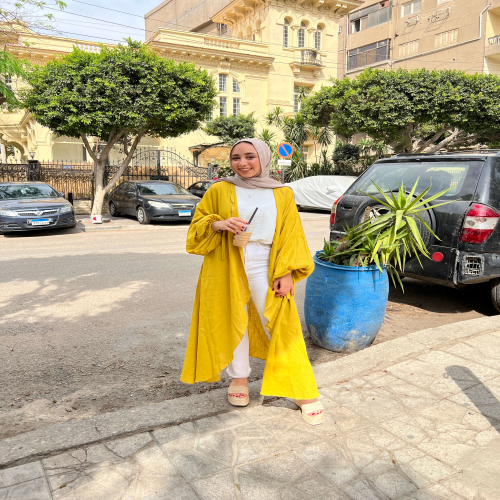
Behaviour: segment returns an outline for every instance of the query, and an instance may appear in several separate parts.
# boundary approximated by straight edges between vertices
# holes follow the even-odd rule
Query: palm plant
[[[342,240],[338,241],[325,242],[323,251],[318,253],[318,259],[340,265],[361,267],[375,264],[382,271],[383,266],[387,268],[393,282],[397,279],[403,289],[398,272],[404,272],[406,260],[410,257],[416,257],[421,266],[420,255],[430,259],[429,252],[422,238],[417,224],[418,220],[435,238],[439,239],[419,214],[432,208],[450,203],[450,201],[430,206],[429,203],[445,194],[449,188],[425,199],[430,187],[416,195],[418,180],[409,192],[401,185],[396,193],[387,194],[374,183],[376,188],[382,196],[382,200],[373,196],[363,193],[387,208],[387,213],[374,218],[369,218],[353,228],[347,228],[346,235]]]

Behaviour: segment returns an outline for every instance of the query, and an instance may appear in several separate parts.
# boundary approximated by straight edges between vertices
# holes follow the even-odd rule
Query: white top
[[[239,217],[248,222],[254,211],[258,206],[258,210],[251,224],[256,226],[250,239],[251,242],[257,242],[262,244],[271,245],[273,240],[276,227],[277,211],[273,189],[258,188],[256,189],[248,189],[235,186],[236,190]]]

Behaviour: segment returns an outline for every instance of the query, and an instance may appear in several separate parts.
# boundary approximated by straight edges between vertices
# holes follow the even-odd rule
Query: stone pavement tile
[[[457,473],[457,471],[438,460],[435,459],[429,456],[425,456],[400,465],[400,469],[420,488],[428,485],[434,482],[440,481]]]
[[[229,468],[227,465],[195,452],[196,451],[185,451],[187,452],[174,454],[169,456],[175,465],[186,479],[190,481],[208,476]]]
[[[361,478],[360,479],[349,484],[341,488],[352,500],[386,500],[389,498],[381,492],[376,489],[368,480]]]
[[[153,431],[153,435],[154,437],[160,445],[165,445],[171,442],[175,442],[181,437],[187,437],[191,436],[194,441],[194,432],[195,430],[193,422],[190,422],[182,425],[169,427]]]
[[[386,431],[415,446],[423,452],[452,467],[456,465],[463,456],[473,451],[478,445],[473,441],[478,434],[490,429],[491,423],[484,416],[476,414],[449,401],[444,400],[429,407],[404,414],[381,424]]]
[[[3,470],[0,470],[0,488],[1,488],[38,478],[43,477],[44,473],[40,462],[34,462],[27,464]]]
[[[446,397],[458,393],[465,388],[478,384],[478,378],[484,381],[493,378],[497,376],[497,372],[491,368],[476,364],[457,357],[451,354],[443,352],[433,352],[421,358],[414,360],[405,361],[387,368],[388,372],[397,377],[419,387],[426,389],[435,395]],[[471,369],[475,376],[470,375]]]
[[[152,437],[148,432],[140,434],[111,441],[106,443],[106,447],[114,453],[119,456],[123,458],[133,455],[135,452],[144,447],[152,441]]]
[[[476,337],[469,338],[452,346],[448,347],[444,350],[459,357],[490,367],[494,369],[498,369],[498,361],[500,358],[500,338],[493,335],[486,334]]]
[[[236,444],[236,456],[233,464],[238,465],[243,464],[255,460],[286,451],[286,446],[278,441],[273,435],[255,423],[239,427],[233,430],[236,436],[235,446]]]
[[[196,493],[201,500],[236,500],[238,497],[238,489],[235,483],[233,470],[227,470],[225,471],[196,481],[191,484]]]
[[[349,432],[356,429],[360,429],[372,424],[370,420],[347,408],[342,406],[330,405],[328,401],[322,403],[325,405],[325,423],[318,427],[317,431],[321,433],[321,427],[328,425],[331,427],[331,422],[335,426],[331,431],[337,430],[337,433],[342,433]]]
[[[349,455],[342,439],[339,437],[337,438],[303,447],[295,451],[295,454],[305,461],[316,470],[320,472],[333,483],[338,486],[350,481],[354,478],[359,475],[359,473]]]
[[[234,411],[216,416],[199,419],[194,422],[195,427],[198,432],[205,432],[209,431],[212,432],[218,429],[225,429],[247,423],[249,419],[245,416],[244,412],[236,410]]]
[[[465,389],[461,392],[447,399],[465,407],[468,407],[486,416],[499,421],[500,424],[500,376],[483,383]]]
[[[279,406],[265,405],[260,405],[247,408],[241,411],[243,414],[254,421],[258,422],[264,420],[284,416],[288,414],[293,411],[286,407]]]
[[[266,496],[259,496],[259,492],[265,492],[268,488],[278,498],[286,498],[292,500],[293,496],[297,498],[308,498],[307,489],[312,494],[324,493],[328,488],[335,490],[334,486],[330,482],[293,453],[288,452],[246,464],[237,468],[238,477],[241,490],[242,498],[266,498]],[[301,496],[296,496],[299,491]]]
[[[375,487],[389,498],[397,498],[405,494],[407,494],[417,490],[417,486],[413,483],[405,476],[398,471],[390,471],[375,477],[371,480]]]
[[[201,454],[224,463],[228,466],[232,465],[235,452],[234,451],[233,444],[235,440],[235,435],[229,430],[224,431],[208,433],[199,436],[195,445],[195,450]]]
[[[186,484],[186,485],[170,489],[169,491],[160,493],[156,493],[143,498],[140,500],[173,500],[171,499],[180,500],[199,500],[198,496],[190,486]]]
[[[0,499],[4,500],[52,500],[46,482],[44,478],[38,478],[4,488],[0,488]]]

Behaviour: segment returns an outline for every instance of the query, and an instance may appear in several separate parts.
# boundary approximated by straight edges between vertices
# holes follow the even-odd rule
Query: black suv
[[[487,281],[491,281],[491,294],[494,306],[500,312],[500,206],[500,150],[480,150],[433,154],[398,154],[390,158],[379,160],[357,179],[344,195],[334,203],[330,221],[331,240],[341,239],[344,229],[359,224],[368,216],[374,217],[384,212],[385,207],[362,193],[367,193],[379,199],[383,199],[372,183],[375,183],[386,192],[397,191],[399,183],[411,189],[418,178],[418,192],[431,186],[428,197],[445,189],[451,188],[442,198],[432,202],[431,206],[447,200],[451,203],[420,213],[440,240],[436,240],[421,224],[421,233],[433,259],[421,259],[422,268],[416,258],[407,261],[404,275],[437,284],[458,288]]]

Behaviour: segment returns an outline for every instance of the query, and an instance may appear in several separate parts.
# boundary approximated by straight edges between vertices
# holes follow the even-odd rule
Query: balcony
[[[490,37],[487,41],[487,45],[485,49],[485,56],[488,57],[496,56],[500,55],[500,35],[495,35],[497,36]]]
[[[162,56],[183,61],[189,61],[199,64],[217,65],[225,67],[252,67],[269,68],[275,58],[270,56],[268,44],[241,39],[236,40],[220,36],[172,30],[161,28],[155,33],[154,37],[147,42],[155,52]]]
[[[294,60],[290,64],[294,75],[300,74],[301,69],[309,70],[313,70],[313,76],[318,76],[321,70],[324,66],[321,53],[316,50],[310,49],[295,48],[293,51],[294,53]]]

